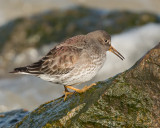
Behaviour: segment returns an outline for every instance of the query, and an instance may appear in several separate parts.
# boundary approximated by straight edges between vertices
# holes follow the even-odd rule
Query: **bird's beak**
[[[110,45],[109,51],[110,51],[116,55],[122,60],[125,59],[116,49],[111,46]]]

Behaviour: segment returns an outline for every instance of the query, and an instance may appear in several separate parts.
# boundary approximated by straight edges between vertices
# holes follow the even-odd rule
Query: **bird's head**
[[[102,46],[106,51],[110,51],[116,55],[121,59],[123,60],[124,58],[116,49],[111,46],[111,37],[106,31],[102,30],[98,30],[87,34],[88,36],[95,40],[97,41],[95,42],[98,42],[101,46],[102,44]]]

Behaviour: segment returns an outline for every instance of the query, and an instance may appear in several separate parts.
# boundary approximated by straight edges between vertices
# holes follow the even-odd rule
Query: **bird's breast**
[[[87,57],[86,56],[79,61],[80,62],[76,64],[74,69],[68,74],[65,75],[63,80],[62,80],[64,85],[73,85],[81,83],[86,82],[92,79],[102,67],[105,61],[106,55],[107,54],[93,54]]]

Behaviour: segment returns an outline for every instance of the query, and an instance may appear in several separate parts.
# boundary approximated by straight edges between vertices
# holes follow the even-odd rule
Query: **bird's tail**
[[[29,74],[29,72],[27,68],[28,67],[18,67],[20,68],[16,68],[11,72],[9,73],[22,74]]]
[[[40,61],[35,63],[34,63],[31,65],[24,67],[15,68],[12,72],[9,73],[21,74],[25,74],[36,75],[41,74],[40,67],[42,62]]]

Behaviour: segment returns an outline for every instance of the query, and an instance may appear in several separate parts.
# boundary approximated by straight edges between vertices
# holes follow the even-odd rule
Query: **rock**
[[[94,30],[99,29],[99,26],[100,27],[106,30],[111,34],[113,34],[121,32],[129,28],[146,24],[147,23],[152,23],[150,22],[158,23],[160,22],[158,16],[154,14],[148,13],[136,13],[124,11],[117,11],[105,12],[102,10],[96,10],[88,8],[80,7],[76,7],[78,8],[69,9],[64,11],[56,10],[51,10],[47,13],[36,15],[30,18],[19,18],[12,21],[0,28],[0,51],[1,51],[3,47],[8,49],[11,47],[5,44],[11,44],[17,47],[16,51],[21,52],[24,48],[31,47],[39,47],[43,45],[43,44],[50,43],[54,41],[57,42],[61,41],[65,38],[68,38],[78,34],[87,33]]]
[[[6,128],[10,127],[10,126],[15,124],[19,121],[22,120],[25,115],[29,113],[28,111],[27,113],[27,111],[23,109],[18,109],[20,110],[16,110],[8,112],[0,113],[0,128]]]
[[[0,28],[0,75],[4,75],[5,73],[11,71],[15,67],[25,65],[23,64],[18,65],[14,61],[19,54],[24,53],[26,49],[33,48],[39,48],[45,45],[50,43],[63,41],[66,38],[68,38],[78,34],[84,34],[97,29],[103,29],[112,34],[118,33],[133,27],[143,25],[150,22],[159,23],[159,19],[157,15],[148,13],[137,13],[122,11],[116,11],[106,12],[102,10],[96,10],[88,8],[81,7],[77,7],[63,11],[57,10],[52,10],[47,13],[40,14],[29,18],[20,18],[16,19],[1,27]],[[31,63],[28,59],[23,61],[23,63],[27,64]]]
[[[142,58],[130,69],[114,77],[102,82],[98,82],[96,86],[93,87],[84,93],[80,94],[75,93],[75,94],[69,97],[64,101],[62,97],[44,104],[43,104],[23,118],[21,121],[11,127],[16,128],[38,128],[42,127],[47,128],[54,127],[81,128],[85,128],[120,127],[126,127],[124,128],[133,127],[152,127],[156,128],[160,127],[160,72],[160,42],[156,47],[151,50]]]

